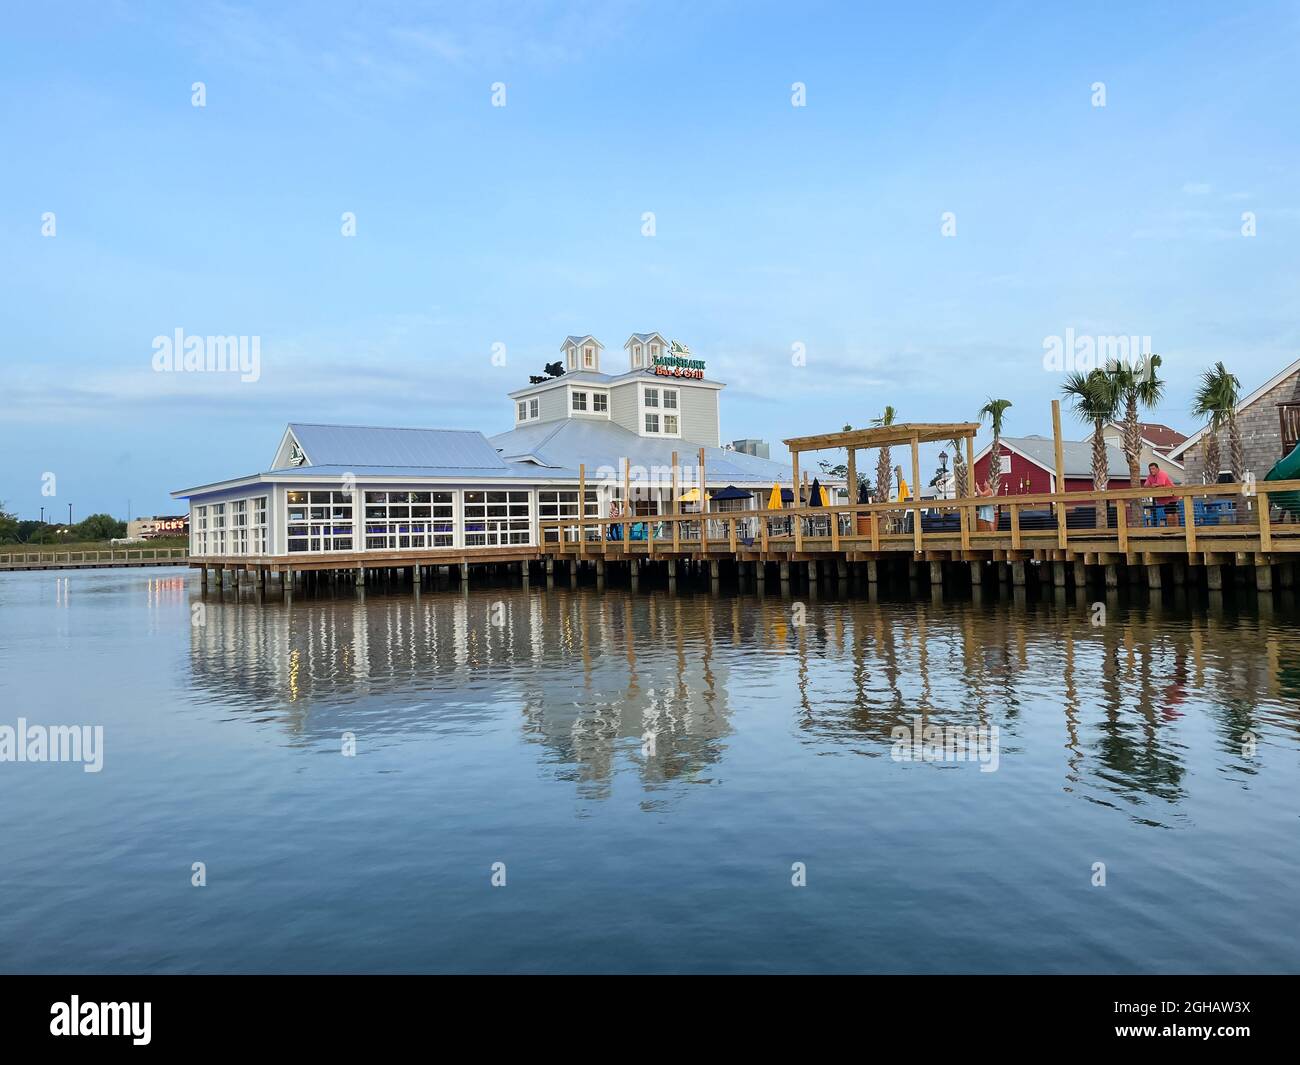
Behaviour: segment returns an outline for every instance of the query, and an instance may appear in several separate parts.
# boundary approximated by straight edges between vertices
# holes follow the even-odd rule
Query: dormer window
[[[588,408],[588,394],[585,392],[575,392],[572,393],[572,410],[575,412],[586,412]]]
[[[640,367],[642,364],[642,348],[640,344],[634,344],[632,350],[632,363],[634,367]]]
[[[595,352],[593,347],[589,345],[583,349],[583,357],[584,367],[588,369],[594,368],[595,364]]]
[[[522,421],[527,420],[527,401],[520,401],[517,405],[517,420]]]
[[[529,419],[535,419],[539,417],[539,398],[533,398],[529,400]]]
[[[650,345],[650,354],[651,358],[657,358],[660,353],[660,348],[659,344],[655,343]]]

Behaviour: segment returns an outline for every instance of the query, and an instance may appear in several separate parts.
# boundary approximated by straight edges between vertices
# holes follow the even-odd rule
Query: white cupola
[[[565,357],[565,368],[568,373],[580,370],[600,372],[600,353],[603,349],[603,345],[591,335],[581,336],[569,335],[560,348]]]
[[[633,333],[623,347],[628,351],[630,370],[648,369],[653,367],[655,358],[667,354],[670,348],[669,341],[657,332]]]

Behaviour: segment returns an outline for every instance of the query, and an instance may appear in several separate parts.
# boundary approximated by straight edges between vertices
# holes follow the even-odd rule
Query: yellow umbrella
[[[782,509],[782,492],[779,483],[774,484],[768,500],[767,509],[771,510]]]
[[[830,498],[825,486],[819,485],[821,500],[823,506],[830,507]]]
[[[700,498],[700,492],[698,487],[694,487],[683,493],[679,498],[678,502],[699,502]]]
[[[898,478],[898,489],[896,501],[905,501],[910,498],[910,494],[908,486],[900,471]]]

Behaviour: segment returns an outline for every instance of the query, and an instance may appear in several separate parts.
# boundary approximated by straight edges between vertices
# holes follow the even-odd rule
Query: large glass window
[[[252,512],[250,522],[250,543],[252,554],[265,554],[267,550],[267,497],[263,496],[252,499]]]
[[[247,554],[249,545],[248,528],[248,500],[236,500],[231,502],[230,507],[229,553],[234,554]]]
[[[196,555],[204,555],[208,553],[208,508],[205,504],[194,508],[194,550]]]
[[[656,388],[646,388],[644,396],[644,404],[646,407],[657,408],[659,405],[659,390]]]
[[[586,412],[588,408],[588,394],[585,392],[572,392],[572,410],[578,412]]]
[[[662,396],[662,406],[666,409],[677,409],[678,405],[678,392],[674,389],[664,389]]]
[[[538,521],[543,522],[578,518],[578,491],[574,489],[548,490],[538,490]],[[587,489],[585,499],[585,517],[600,518],[600,508],[597,491],[593,489]],[[552,542],[556,541],[558,532],[554,529],[547,529],[545,533],[545,540]],[[576,532],[566,535],[566,539],[574,539]]]
[[[353,506],[351,493],[325,490],[291,491],[287,494],[287,546],[290,553],[307,552],[349,551],[353,549]]]
[[[596,413],[606,413],[608,410],[608,394],[601,392],[592,393],[592,410]]]
[[[539,417],[539,398],[533,398],[529,400],[529,412],[528,416],[530,420],[535,419]]]
[[[517,405],[517,417],[519,421],[523,421],[527,419],[527,401],[519,401]]]
[[[659,413],[645,413],[645,431],[648,433],[659,433]]]
[[[463,511],[464,527],[464,543],[465,547],[500,546],[530,543],[531,536],[530,494],[527,490],[513,491],[468,491],[464,493]]]
[[[210,516],[209,543],[211,548],[211,553],[215,555],[224,555],[226,551],[226,505],[222,503],[212,504]]]
[[[663,421],[663,430],[665,434],[673,435],[677,435],[679,431],[679,425],[678,416],[665,414]]]
[[[365,548],[369,550],[451,547],[454,543],[454,502],[452,492],[413,492],[403,491],[369,491],[365,493]]]

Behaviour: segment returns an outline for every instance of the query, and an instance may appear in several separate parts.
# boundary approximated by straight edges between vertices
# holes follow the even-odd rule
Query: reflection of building
[[[143,539],[152,539],[164,537],[178,537],[188,535],[189,519],[187,514],[182,515],[142,517],[127,522],[127,538],[132,540]]]
[[[540,522],[580,517],[579,493],[586,484],[581,516],[606,517],[629,502],[638,517],[671,511],[673,485],[687,493],[702,474],[707,487],[747,490],[751,509],[763,505],[773,485],[791,472],[780,464],[719,446],[719,396],[724,385],[704,377],[704,364],[682,345],[657,333],[635,334],[627,340],[628,369],[611,375],[600,370],[603,346],[592,336],[567,337],[563,345],[565,371],[509,393],[514,428],[491,438],[474,431],[289,424],[267,471],[172,493],[189,501],[192,518],[191,554],[198,557],[325,555],[333,553],[375,552],[366,562],[380,565],[400,552],[445,550],[449,554],[537,545]]]
[[[754,615],[724,610],[659,594],[635,597],[562,589],[522,593],[516,588],[453,596],[435,592],[417,597],[296,598],[290,607],[203,598],[204,624],[191,627],[190,664],[195,681],[227,705],[257,713],[280,710],[289,729],[308,738],[335,737],[358,724],[350,717],[361,709],[368,732],[410,735],[483,727],[505,714],[521,717],[525,735],[546,747],[556,762],[574,765],[573,775],[588,796],[605,796],[620,764],[631,761],[647,786],[692,775],[721,759],[720,739],[731,733],[726,664],[709,654],[716,641],[750,638]],[[491,677],[491,696],[477,702],[466,693],[484,690]]]

